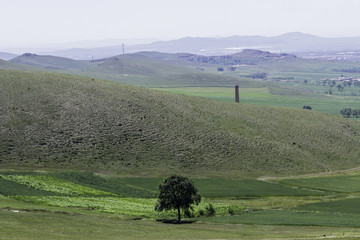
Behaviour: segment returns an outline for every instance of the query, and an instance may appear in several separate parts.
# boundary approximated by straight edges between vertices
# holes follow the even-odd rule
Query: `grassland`
[[[153,176],[154,169],[161,177],[171,172],[185,172],[191,175],[214,176],[223,176],[239,178],[265,175],[303,173],[350,168],[358,165],[360,126],[357,122],[328,114],[307,110],[229,103],[173,94],[125,85],[108,81],[57,74],[1,70],[0,80],[1,116],[0,164],[2,168],[55,169],[78,169],[118,173]]]
[[[348,198],[350,199],[345,199],[333,201],[330,201],[318,203],[309,204],[297,207],[298,210],[307,211],[319,212],[336,213],[344,215],[351,214],[349,215],[353,214],[355,215],[360,213],[360,209],[358,207],[360,203],[360,199],[358,198]]]
[[[282,58],[267,58],[256,53],[244,56],[238,55],[240,62],[248,62],[252,64],[243,64],[233,65],[224,58],[212,63],[197,62],[197,58],[203,57],[189,54],[172,54],[153,52],[140,52],[140,53],[121,55],[108,58],[89,61],[78,61],[60,57],[25,54],[8,61],[0,62],[0,67],[9,69],[34,70],[63,73],[100,78],[134,85],[150,87],[180,87],[233,86],[237,84],[243,87],[279,86],[285,86],[300,90],[310,90],[322,94],[331,88],[327,86],[322,86],[319,82],[323,79],[331,79],[344,74],[351,77],[360,77],[355,73],[343,73],[336,70],[357,68],[357,63],[345,61],[308,60],[294,57]],[[248,77],[257,73],[267,73],[267,81],[259,81]],[[358,89],[352,89],[347,95],[359,95]],[[224,72],[216,71],[219,66],[225,68]],[[308,82],[308,86],[303,86],[304,81]],[[229,67],[235,67],[235,70],[229,70]],[[332,88],[334,94],[336,89]]]
[[[44,71],[67,73],[111,80],[133,85],[149,87],[159,87],[163,90],[195,96],[200,96],[223,101],[233,101],[233,93],[230,89],[224,88],[239,85],[241,89],[241,102],[269,106],[282,106],[296,108],[306,105],[310,106],[315,110],[339,115],[340,110],[344,108],[357,108],[359,104],[358,98],[360,91],[358,87],[346,87],[340,91],[334,86],[323,85],[322,80],[335,78],[344,75],[351,77],[359,77],[359,74],[338,72],[337,69],[351,69],[357,67],[356,63],[343,61],[306,60],[301,58],[275,59],[257,58],[257,56],[246,56],[246,61],[250,60],[254,64],[244,64],[236,65],[236,70],[231,72],[228,68],[232,65],[226,65],[226,62],[214,64],[186,60],[190,54],[172,54],[144,52],[134,54],[124,55],[91,61],[81,61],[51,56],[42,56],[30,54],[25,54],[11,60],[11,63],[3,61],[0,65],[1,68],[20,69],[30,69]],[[249,75],[258,73],[267,73],[267,80],[249,79]],[[220,73],[216,70],[219,66],[223,66],[226,70]]]
[[[217,239],[221,238],[232,239],[316,239],[324,236],[334,239],[355,239],[359,237],[359,227],[360,214],[357,208],[360,200],[339,194],[330,190],[322,193],[305,189],[294,189],[278,183],[272,183],[275,187],[268,187],[269,183],[251,180],[205,179],[194,179],[196,185],[203,196],[203,203],[194,209],[195,218],[188,218],[188,224],[168,224],[155,221],[155,219],[175,218],[176,214],[171,212],[159,213],[154,212],[155,198],[141,197],[130,197],[133,193],[119,192],[99,195],[97,189],[99,182],[111,182],[149,192],[154,192],[158,178],[147,178],[119,177],[100,175],[93,175],[85,172],[13,171],[2,171],[0,180],[4,180],[0,186],[0,229],[1,239],[15,238],[28,239],[96,239],[100,238],[113,239]],[[199,216],[198,211],[210,203],[214,205],[217,213],[215,217],[209,217]],[[48,192],[39,192],[39,188],[36,184],[40,176],[53,181],[44,181],[43,189],[48,189]],[[11,194],[3,194],[15,183],[26,187]],[[67,196],[60,196],[59,189],[67,189],[70,184],[74,192],[66,192]],[[93,191],[87,191],[84,196],[84,190],[94,183]],[[229,216],[228,208],[234,209],[235,215]],[[27,181],[18,181],[19,177],[26,177]],[[71,176],[67,181],[60,178],[61,177]],[[334,181],[343,175],[334,175]],[[245,191],[252,188],[252,194]],[[213,191],[218,193],[215,197]],[[245,208],[250,211],[245,213]],[[243,192],[242,196],[237,194]]]
[[[359,228],[360,226],[359,222],[360,218],[359,214],[341,213],[307,212],[295,211],[273,210],[266,210],[259,212],[253,212],[249,214],[238,215],[234,216],[225,216],[208,219],[207,217],[206,221],[221,223],[244,224],[250,224],[265,225],[271,223],[271,225],[292,225],[313,226],[317,226],[352,227]]]
[[[255,87],[262,86],[263,83],[245,78],[231,76],[224,74],[219,74],[213,71],[209,71],[199,70],[197,67],[178,59],[174,61],[159,61],[155,56],[151,56],[140,54],[133,54],[116,56],[109,58],[90,61],[81,61],[58,57],[37,55],[28,53],[17,57],[7,62],[6,61],[0,62],[0,68],[8,69],[28,70],[61,73],[100,78],[133,85],[149,87],[164,86],[180,87],[187,86],[232,86],[236,84]],[[170,54],[171,59],[178,58]]]
[[[75,63],[72,72],[92,77],[83,77],[35,72],[0,70],[0,169],[28,169],[28,171],[0,171],[0,239],[170,239],[248,239],[317,239],[321,238],[342,239],[359,239],[359,173],[329,175],[325,177],[275,179],[270,182],[258,181],[253,177],[274,175],[285,176],[303,173],[338,170],[358,166],[360,126],[358,122],[319,112],[336,113],[339,108],[357,106],[357,97],[319,95],[323,88],[314,84],[306,87],[298,82],[277,84],[229,77],[224,74],[209,74],[217,71],[214,67],[206,65],[204,70],[173,68],[155,62],[149,64],[137,59],[127,62],[123,59],[112,58],[96,63],[85,63],[88,70],[77,71]],[[181,173],[192,177],[203,198],[203,202],[193,210],[194,218],[188,218],[190,224],[173,225],[156,222],[155,219],[174,218],[174,212],[158,213],[154,211],[158,183],[171,172]],[[172,88],[160,89],[191,96],[187,96],[151,90],[95,79],[94,76],[106,77],[145,86],[217,86],[240,84],[241,104],[232,103],[233,88]],[[320,79],[324,74],[313,66],[306,73],[302,68],[286,72],[279,67],[277,76],[274,71],[271,76],[285,77],[295,73],[297,79]],[[214,205],[218,214],[214,217],[206,217],[199,214],[210,202]],[[64,71],[53,66],[68,64],[66,59],[58,59],[47,71]],[[132,69],[128,76],[118,70],[126,63],[126,69]],[[300,109],[304,105],[311,105],[314,111]],[[325,69],[332,77],[331,66]],[[229,209],[234,210],[235,215],[230,216]],[[260,70],[248,68],[249,73]],[[197,98],[193,96],[200,96],[212,99]],[[276,106],[282,107],[264,107],[259,105]],[[102,69],[98,76],[96,68]]]
[[[305,105],[311,106],[315,110],[339,115],[342,108],[357,108],[359,104],[359,97],[360,92],[359,87],[352,86],[346,87],[340,91],[335,87],[339,84],[341,85],[344,83],[337,83],[336,86],[330,86],[321,82],[325,79],[331,79],[339,77],[342,75],[358,78],[360,75],[356,73],[345,73],[334,71],[337,69],[347,69],[356,68],[357,64],[353,62],[338,61],[307,60],[299,58],[284,60],[277,60],[259,61],[254,64],[243,64],[237,65],[235,71],[228,70],[229,65],[225,65],[225,71],[221,74],[237,77],[241,77],[245,78],[257,73],[267,73],[266,79],[261,81],[255,81],[258,85],[252,85],[245,82],[238,84],[240,87],[240,100],[245,103],[267,106],[281,106],[295,108],[300,108]],[[167,88],[163,86],[159,89],[171,92],[194,96],[204,97],[222,101],[234,102],[234,96],[233,85],[229,88],[222,85],[209,88],[205,86],[199,87],[189,85],[188,87],[177,87]],[[218,66],[218,64],[206,64],[202,67],[208,72],[213,72]]]
[[[270,87],[264,87],[262,88],[239,88],[240,102],[264,106],[277,106],[301,109],[304,105],[311,106],[312,110],[330,113],[333,114],[340,115],[340,110],[344,108],[352,108],[356,109],[360,104],[359,97],[351,96],[327,95],[295,90],[290,88]],[[202,97],[220,101],[230,102],[234,102],[234,87],[188,87],[186,88],[155,88],[155,89],[169,92],[191,96]]]
[[[349,61],[337,61],[315,60],[310,60],[298,58],[288,60],[265,61],[252,65],[245,65],[237,66],[236,72],[232,72],[233,75],[240,76],[244,76],[248,75],[252,73],[262,72],[266,72],[268,75],[267,79],[276,81],[278,78],[282,78],[293,77],[293,81],[289,81],[293,83],[297,82],[302,84],[304,80],[313,81],[318,81],[322,79],[339,77],[342,73],[334,71],[334,69],[349,69],[357,67],[357,63]],[[358,76],[358,74],[347,73],[344,75],[353,76]]]
[[[307,178],[297,178],[280,180],[281,183],[290,185],[294,186],[305,187],[311,189],[315,189],[325,191],[329,191],[343,193],[356,193],[360,192],[360,188],[357,183],[360,178],[360,173],[349,173],[347,174],[340,174],[336,177],[332,176],[327,176]]]
[[[104,177],[96,176],[97,181],[93,181],[95,176],[80,172],[44,172],[31,174],[31,172],[4,172],[0,176],[3,184],[0,189],[1,194],[15,200],[27,202],[41,206],[48,206],[66,208],[78,208],[98,212],[117,214],[128,216],[153,218],[176,217],[176,213],[158,213],[154,211],[154,207],[156,200],[157,189],[159,179],[146,178],[124,178]],[[241,180],[231,181],[223,179],[198,179],[196,185],[198,185],[200,192],[205,200],[198,206],[194,208],[194,214],[198,216],[201,209],[205,209],[206,206],[212,199],[267,196],[311,196],[318,197],[323,195],[313,191],[301,190],[296,190],[289,187],[276,184],[271,184],[254,180]],[[236,201],[214,201],[213,203],[219,215],[227,214],[227,212],[230,207],[236,212],[243,211],[243,206],[239,205]],[[118,183],[108,192],[101,191],[97,189],[100,182],[107,182]],[[17,192],[10,192],[7,190],[15,185],[26,186],[26,188],[16,188]],[[139,195],[141,191],[147,193],[151,192],[156,195],[151,198],[146,195]],[[126,191],[119,191],[118,185],[126,185],[128,189],[124,189]],[[70,175],[74,178],[69,178],[65,180],[53,176],[65,176]],[[130,188],[138,191],[128,191]],[[81,184],[77,180],[81,178]],[[92,184],[94,187],[87,187]],[[107,188],[106,185],[101,188]]]
[[[2,227],[0,231],[2,239],[11,239],[15,238],[22,239],[102,239],[193,239],[280,239],[314,239],[323,237],[324,233],[327,236],[333,236],[332,239],[356,239],[360,236],[358,228],[342,227],[290,226],[248,225],[226,224],[227,225],[212,223],[205,224],[199,223],[175,225],[143,220],[126,220],[115,217],[64,214],[60,213],[38,212],[22,212],[0,211],[0,223]]]

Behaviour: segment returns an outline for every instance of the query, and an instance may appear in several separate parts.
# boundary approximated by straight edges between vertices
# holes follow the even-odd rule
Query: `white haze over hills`
[[[16,57],[17,56],[19,55],[15,54],[14,54],[6,52],[0,52],[0,59],[3,60],[9,60]]]
[[[45,44],[26,45],[22,46],[12,47],[4,47],[0,48],[0,52],[7,52],[15,54],[21,54],[26,52],[43,53],[57,51],[62,50],[66,50],[74,48],[82,48],[86,49],[97,48],[108,46],[122,45],[124,43],[131,45],[142,44],[147,44],[160,40],[155,38],[148,38],[144,39],[142,38],[140,39],[114,39],[92,40],[87,40],[68,42],[63,43]]]
[[[324,38],[313,35],[295,32],[272,37],[256,36],[236,36],[216,38],[207,38],[189,37],[167,41],[158,41],[147,44],[139,44],[129,45],[125,43],[125,47],[121,44],[110,46],[106,46],[98,48],[79,48],[55,51],[51,52],[43,52],[42,54],[52,55],[76,59],[80,59],[85,60],[109,57],[126,53],[132,53],[142,51],[154,51],[172,53],[189,53],[203,55],[221,55],[232,54],[247,49],[256,49],[266,51],[281,53],[288,53],[299,54],[303,56],[309,56],[333,54],[348,52],[353,52],[357,54],[360,50],[360,37],[342,38]]]
[[[289,53],[308,58],[347,59],[360,59],[360,37],[334,38],[325,38],[309,34],[297,32],[292,32],[273,37],[257,36],[239,36],[203,38],[197,37],[188,37],[166,41],[159,41],[156,39],[114,39],[94,41],[80,41],[63,44],[35,46],[31,48],[17,49],[13,49],[12,53],[22,54],[26,52],[35,53],[41,55],[50,55],[69,58],[79,60],[87,60],[105,58],[126,53],[133,53],[143,51],[152,51],[172,53],[189,53],[203,55],[222,55],[233,54],[241,51],[245,49],[255,49],[278,53]],[[10,54],[6,52],[0,52],[0,59],[8,60],[16,56],[16,54]]]
[[[360,29],[358,25],[360,4],[360,0],[221,0],[150,0],[60,0],[1,0],[0,18],[2,33],[0,40],[0,52],[5,47],[29,46],[70,42],[85,40],[114,39],[140,39],[155,38],[163,40],[176,39],[187,36],[198,37],[229,36],[233,35],[246,36],[256,35],[267,36],[276,36],[284,33],[297,31],[324,37],[349,37],[360,36]]]
[[[359,44],[358,36],[360,36],[359,19],[360,0],[197,0],[101,0],[1,0],[0,17],[2,35],[0,39],[0,52],[19,54],[30,52],[38,54],[51,54],[78,59],[86,59],[106,57],[123,53],[121,44],[125,43],[125,53],[141,51],[184,52],[208,55],[218,55],[232,53],[248,48],[279,52],[322,52],[357,51]]]

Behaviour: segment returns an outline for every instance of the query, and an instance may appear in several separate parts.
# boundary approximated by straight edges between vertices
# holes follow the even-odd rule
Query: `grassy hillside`
[[[27,66],[27,68],[15,68],[22,70],[30,70],[63,73],[84,76],[95,77],[124,83],[134,85],[150,87],[158,86],[165,87],[200,86],[233,86],[237,84],[242,86],[253,87],[263,86],[263,83],[256,81],[217,73],[213,71],[208,72],[204,70],[197,69],[194,63],[181,59],[181,55],[157,53],[144,53],[121,55],[103,59],[98,59],[90,61],[84,61],[52,56],[46,56],[27,53],[10,60],[11,64],[0,64],[0,68],[7,69],[14,69],[15,64],[18,66]]]
[[[357,63],[344,61],[309,60],[296,57],[292,55],[271,53],[257,50],[245,50],[236,54],[224,56],[205,56],[182,53],[174,54],[155,52],[143,52],[121,55],[103,59],[96,59],[91,61],[77,60],[52,56],[46,56],[27,53],[10,60],[13,63],[27,65],[30,70],[32,66],[36,70],[67,73],[77,75],[95,77],[134,85],[150,87],[228,86],[238,84],[242,87],[257,87],[279,85],[283,85],[294,89],[311,91],[322,94],[330,89],[329,85],[323,86],[321,80],[330,79],[343,75],[351,77],[359,77],[359,73],[349,72],[340,72],[358,68]],[[355,97],[359,94],[357,89],[353,89],[347,94]],[[11,68],[6,65],[0,64],[0,68]],[[248,78],[266,78],[264,81]],[[219,67],[223,67],[223,71],[218,71]],[[334,87],[331,92],[337,93]]]
[[[245,177],[272,174],[286,175],[296,173],[313,172],[354,167],[359,165],[360,145],[360,123],[328,114],[312,111],[221,102],[210,100],[155,91],[92,78],[48,73],[0,70],[0,168],[11,168],[85,169],[95,171],[159,175],[175,172],[181,172],[191,175],[214,175],[232,177]]]
[[[14,63],[8,61],[2,60],[0,58],[0,69],[4,69],[19,70],[27,70],[38,71],[42,71],[43,69],[43,68],[32,66],[20,64]]]
[[[67,71],[76,70],[84,70],[90,67],[92,65],[87,61],[79,61],[66,58],[51,56],[43,55],[39,55],[28,53],[26,53],[22,55],[14,58],[10,60],[10,62],[20,64],[34,66],[43,68],[51,70],[69,70]]]

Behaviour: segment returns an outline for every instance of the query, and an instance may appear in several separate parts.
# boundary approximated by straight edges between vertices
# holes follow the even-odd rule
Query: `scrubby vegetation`
[[[338,169],[353,167],[358,164],[360,129],[359,123],[327,114],[311,111],[220,102],[159,92],[96,79],[44,73],[1,70],[0,83],[1,112],[0,165],[7,168],[42,168],[81,169],[116,172],[120,170],[124,173],[151,172],[155,169],[161,175],[170,171],[186,171],[192,174],[199,173],[233,176],[256,176],[268,174],[285,174],[322,171],[329,168]]]
[[[353,109],[349,108],[345,108],[340,111],[341,115],[342,115],[347,118],[353,117],[355,118],[359,118],[360,116],[360,109]]]

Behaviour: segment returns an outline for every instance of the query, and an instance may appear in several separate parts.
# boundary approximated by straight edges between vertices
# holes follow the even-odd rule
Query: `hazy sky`
[[[154,38],[165,40],[189,36],[207,37],[212,36],[253,35],[275,36],[288,32],[298,31],[326,37],[351,36],[360,36],[360,0],[0,0],[0,21],[1,27],[0,48],[10,46],[21,46],[50,43],[60,43],[83,40]]]

